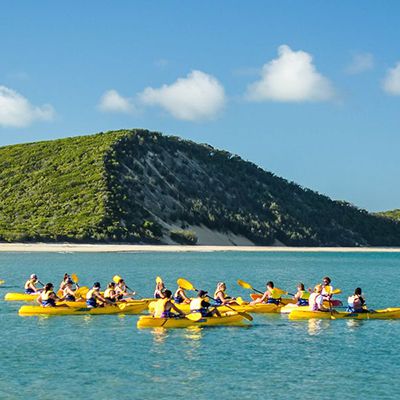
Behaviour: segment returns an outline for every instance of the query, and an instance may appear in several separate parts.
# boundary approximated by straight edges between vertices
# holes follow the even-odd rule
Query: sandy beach
[[[296,247],[274,246],[220,246],[216,245],[192,246],[170,245],[141,245],[119,244],[82,244],[60,243],[0,243],[0,252],[216,252],[220,251],[243,252],[343,252],[366,253],[375,252],[396,253],[400,252],[400,248],[368,247],[360,247],[356,248],[350,247]]]

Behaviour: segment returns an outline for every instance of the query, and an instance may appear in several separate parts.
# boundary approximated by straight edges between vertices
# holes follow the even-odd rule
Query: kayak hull
[[[115,306],[109,306],[94,308],[87,308],[86,304],[82,307],[71,307],[65,304],[52,307],[32,306],[28,305],[22,306],[19,310],[19,315],[27,316],[30,315],[59,315],[57,316],[66,315],[95,315],[118,314],[139,314],[147,308],[147,302],[138,302],[134,304],[124,303],[125,304],[120,303]]]
[[[357,319],[361,320],[368,319],[400,319],[400,308],[389,308],[375,311],[371,312],[360,313],[340,312],[332,312],[311,311],[302,307],[298,307],[289,313],[289,319],[293,320],[308,319]]]
[[[282,298],[281,300],[281,304],[286,305],[291,304],[295,305],[296,301],[294,299],[288,298]],[[331,302],[330,301],[332,307],[339,307],[343,305],[342,301],[341,301],[337,299],[332,299]],[[262,297],[262,295],[261,294],[253,293],[249,296],[253,299],[251,300],[255,300]],[[324,301],[324,306],[329,307],[329,303],[328,301]]]
[[[144,328],[185,328],[195,326],[201,327],[210,326],[241,326],[246,325],[244,322],[244,318],[240,315],[235,313],[230,315],[225,315],[221,317],[215,317],[203,318],[198,321],[192,321],[186,318],[157,318],[150,316],[141,316],[137,323],[137,327],[141,329]]]
[[[26,301],[30,302],[31,301],[35,301],[39,295],[40,294],[34,294],[18,293],[14,293],[10,292],[12,293],[6,293],[5,297],[4,298],[5,301]]]
[[[220,313],[224,313],[232,311],[240,312],[255,313],[278,313],[282,305],[268,304],[259,304],[251,305],[247,303],[245,304],[228,306],[220,306],[216,307]],[[186,313],[190,313],[190,304],[175,304],[177,308],[179,308],[182,312]],[[214,309],[211,306],[210,309]]]

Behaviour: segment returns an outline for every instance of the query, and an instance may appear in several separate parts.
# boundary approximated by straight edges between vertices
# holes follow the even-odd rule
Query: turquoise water
[[[400,397],[400,321],[290,321],[281,315],[256,315],[251,327],[228,327],[158,331],[136,329],[137,316],[18,317],[19,304],[0,301],[0,322],[2,329],[0,340],[0,399],[63,399],[68,398],[89,399],[184,399],[245,399],[254,397],[276,399],[390,399]],[[6,286],[0,286],[0,298],[8,291],[18,291],[28,275],[35,271],[42,281],[53,281],[58,284],[64,272],[76,272],[82,284],[90,285],[97,279],[104,285],[115,274],[119,274],[144,297],[150,297],[154,288],[154,278],[161,275],[169,288],[174,290],[177,277],[186,277],[198,287],[212,291],[216,282],[222,280],[227,282],[229,293],[246,297],[249,293],[235,284],[236,279],[241,278],[260,288],[271,278],[279,287],[294,290],[297,281],[302,280],[309,286],[321,280],[324,275],[332,276],[335,287],[343,289],[343,299],[357,286],[363,287],[370,308],[400,306],[400,254],[311,253],[178,253],[53,254],[49,253],[29,254],[0,253],[0,278],[7,281]]]

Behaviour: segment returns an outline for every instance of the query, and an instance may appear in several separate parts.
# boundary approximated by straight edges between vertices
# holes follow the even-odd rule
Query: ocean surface
[[[19,317],[17,311],[21,304],[0,301],[0,399],[249,399],[253,398],[286,399],[399,399],[400,392],[400,320],[345,321],[341,320],[291,321],[280,315],[256,315],[251,327],[224,327],[171,330],[140,330],[136,328],[137,316],[97,316]],[[326,275],[332,278],[334,286],[343,290],[343,295],[337,296],[343,300],[358,286],[363,288],[369,307],[376,309],[400,305],[400,253],[249,253],[219,252],[215,253],[58,253],[0,253],[0,279],[6,279],[6,284],[0,287],[1,300],[7,292],[22,291],[23,284],[31,273],[37,273],[43,282],[53,282],[58,285],[64,273],[77,273],[81,284],[88,286],[99,280],[104,287],[114,274],[120,274],[142,297],[151,297],[157,274],[163,278],[168,288],[175,290],[177,277],[189,279],[200,289],[213,291],[218,281],[226,281],[230,295],[248,297],[249,293],[235,283],[239,277],[262,290],[266,281],[273,280],[277,286],[293,292],[299,280],[311,287]]]

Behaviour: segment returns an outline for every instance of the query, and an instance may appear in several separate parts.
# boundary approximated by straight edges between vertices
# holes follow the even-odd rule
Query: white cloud
[[[278,49],[278,57],[264,65],[261,72],[261,79],[249,85],[247,89],[246,98],[251,101],[261,101],[268,100],[286,102],[319,101],[331,100],[334,96],[334,90],[329,80],[318,72],[312,62],[312,57],[309,53],[302,51],[292,51],[290,47],[286,45],[281,45]]]
[[[103,94],[101,98],[98,106],[101,111],[106,112],[129,113],[133,111],[134,107],[130,99],[122,96],[115,90],[108,90]]]
[[[191,121],[214,118],[223,107],[225,103],[225,94],[223,86],[212,76],[200,71],[195,70],[190,73],[184,78],[180,78],[170,85],[165,85],[156,89],[149,87],[139,94],[139,99],[143,104],[151,106],[159,106],[168,112],[177,119]]]
[[[350,64],[347,68],[346,71],[347,73],[352,75],[361,73],[365,71],[373,69],[374,65],[374,58],[372,54],[368,53],[360,53],[354,55],[352,60]]]
[[[15,91],[4,86],[0,86],[0,126],[7,127],[26,127],[35,121],[42,120],[47,121],[53,119],[54,115],[54,110],[52,106],[47,104],[40,106],[40,107],[32,105],[25,97]]]
[[[383,82],[383,88],[388,94],[395,95],[400,95],[400,62],[397,62],[397,63],[394,68],[389,69],[385,78]]]

